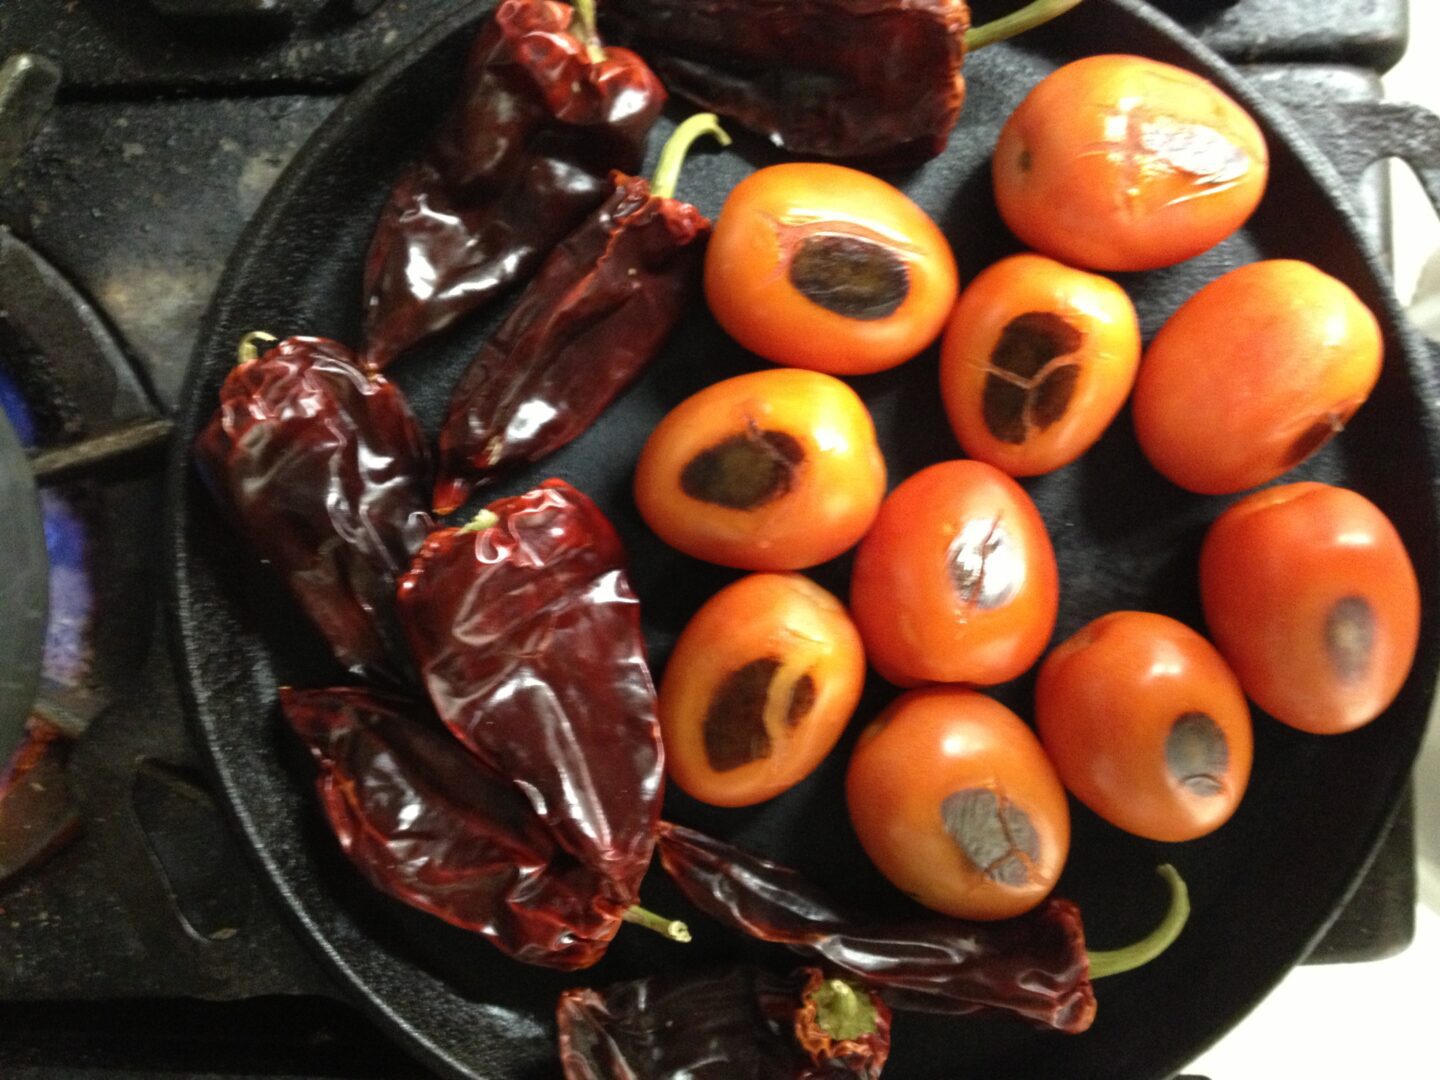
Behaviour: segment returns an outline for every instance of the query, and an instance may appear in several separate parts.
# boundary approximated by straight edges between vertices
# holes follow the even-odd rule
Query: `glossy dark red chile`
[[[827,978],[818,968],[801,968],[786,976],[744,966],[704,973],[661,974],[596,990],[578,987],[561,993],[557,1009],[560,1054],[565,1080],[660,1080],[664,1078],[744,1077],[753,1080],[878,1080],[889,1052],[891,1016],[888,1007],[862,987]]]
[[[595,964],[618,929],[624,905],[613,900],[603,878],[560,851],[523,796],[509,781],[490,770],[446,731],[426,702],[357,687],[313,690],[281,689],[280,703],[287,720],[308,747],[319,768],[316,784],[321,806],[346,856],[376,888],[406,903],[480,935],[516,960],[568,970]]]
[[[793,869],[770,862],[698,832],[662,822],[658,850],[664,868],[692,904],[726,926],[765,941],[783,944],[875,987],[893,1007],[951,1014],[1004,1013],[1021,1017],[1037,1025],[1075,1034],[1090,1028],[1096,1009],[1080,912],[1073,902],[1051,897],[1020,918],[983,922],[937,917],[903,921],[867,916],[845,909]]]
[[[424,438],[401,392],[382,376],[364,371],[349,348],[324,338],[292,337],[277,344],[260,357],[235,366],[222,385],[218,409],[195,443],[198,470],[253,552],[283,579],[345,668],[365,677],[403,683],[410,668],[394,612],[395,585],[429,530],[429,460]]]
[[[535,271],[547,252],[611,194],[610,170],[639,171],[647,134],[667,98],[659,80],[633,51],[607,47],[595,58],[598,42],[569,5],[548,0],[504,0],[485,24],[471,51],[457,103],[423,157],[404,170],[381,210],[364,268],[365,360],[381,368],[408,347],[485,304]]]
[[[641,635],[639,605],[628,583],[620,540],[608,520],[586,496],[562,481],[551,480],[529,493],[493,502],[475,527],[441,529],[431,534],[398,588],[399,613],[422,679],[442,720],[466,747],[522,791],[560,848],[612,883],[616,900],[633,903],[652,853],[662,791],[663,759],[655,696]]]
[[[615,173],[610,198],[553,251],[512,312],[471,363],[455,387],[440,434],[435,509],[446,515],[464,503],[473,487],[514,466],[538,460],[582,434],[616,395],[643,371],[677,323],[696,284],[709,221],[692,206],[679,200],[652,195],[647,180]]]

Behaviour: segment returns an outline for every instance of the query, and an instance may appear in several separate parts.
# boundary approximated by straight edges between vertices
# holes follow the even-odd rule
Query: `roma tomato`
[[[721,326],[744,347],[774,362],[838,374],[867,373],[892,367],[915,355],[937,338],[957,294],[957,271],[948,243],[934,222],[898,189],[869,174],[831,164],[789,163],[760,169],[734,187],[717,218],[707,249],[703,283],[709,307]]]
[[[748,806],[780,794],[809,775],[835,744],[858,703],[866,672],[861,640],[843,605],[827,591],[799,574],[755,574],[728,585],[703,605],[683,630],[666,666],[659,693],[659,713],[669,774],[680,787],[695,798],[719,806]]]
[[[1385,710],[1403,685],[1416,653],[1421,601],[1415,573],[1400,536],[1384,513],[1357,492],[1308,481],[1275,487],[1245,497],[1219,516],[1207,534],[1200,557],[1200,594],[1211,636],[1236,673],[1246,693],[1267,713],[1297,729],[1318,734],[1342,733],[1367,724]]]
[[[998,206],[1007,226],[1029,246],[1072,264],[1100,270],[1143,270],[1172,265],[1210,248],[1236,230],[1259,204],[1268,176],[1268,153],[1261,131],[1244,109],[1210,82],[1184,69],[1136,56],[1101,55],[1065,64],[1039,83],[1004,124],[991,165]]]
[[[1070,822],[1065,793],[1057,774],[1031,729],[1005,706],[978,693],[958,687],[937,687],[909,692],[897,699],[860,737],[847,772],[847,803],[854,828],[868,856],[892,883],[925,906],[948,915],[974,919],[1001,919],[1024,913],[1046,897],[1061,874],[1069,850]]]
[[[1124,403],[1134,382],[1142,344],[1135,310],[1124,290],[1109,279],[1071,268],[1041,255],[1023,254],[1004,259],[982,272],[963,291],[947,326],[941,348],[941,394],[952,426],[967,454],[1019,477],[1050,472],[1074,460],[1099,438]]]
[[[1340,431],[1368,396],[1379,376],[1382,354],[1381,332],[1374,316],[1347,286],[1307,263],[1291,260],[1267,260],[1238,267],[1202,288],[1166,322],[1147,349],[1134,392],[1133,415],[1139,444],[1155,468],[1177,485],[1204,494],[1230,493],[1263,484],[1301,463]]]
[[[713,385],[685,400],[662,419],[640,453],[635,480],[635,499],[645,521],[664,541],[692,556],[724,565],[753,570],[793,570],[812,566],[837,556],[855,544],[873,521],[885,491],[886,473],[870,415],[857,394],[838,379],[811,371],[781,369],[745,374]]]
[[[1253,755],[1253,739],[1249,709],[1238,680],[1214,647],[1199,634],[1172,618],[1145,612],[1120,610],[1093,621],[1051,652],[1040,668],[1036,691],[1036,729],[1065,786],[1085,805],[1115,826],[1148,839],[1181,842],[1209,833],[1229,819],[1246,791]]]
[[[1058,604],[1058,573],[1048,533],[1035,505],[1019,485],[991,465],[976,461],[949,461],[930,466],[904,481],[885,499],[874,525],[856,551],[851,584],[851,608],[872,664],[881,675],[899,685],[946,682],[986,685],[1007,681],[1028,669],[1041,654],[1053,630]]]

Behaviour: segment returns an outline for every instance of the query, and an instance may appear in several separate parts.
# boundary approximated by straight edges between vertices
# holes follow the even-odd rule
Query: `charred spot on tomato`
[[[793,686],[785,717],[788,727],[796,727],[814,707],[816,700],[816,690],[813,678],[808,673],[800,675]]]
[[[963,525],[947,553],[946,567],[951,584],[962,603],[968,608],[987,610],[998,608],[1014,597],[1024,580],[1023,554],[998,517],[994,519],[973,519]]]
[[[1221,796],[1225,791],[1224,778],[1229,762],[1229,748],[1224,732],[1211,716],[1201,711],[1187,711],[1174,720],[1165,743],[1165,757],[1167,769],[1177,782],[1192,793],[1204,797]]]
[[[1327,613],[1325,627],[1325,644],[1330,663],[1337,679],[1343,683],[1353,683],[1365,678],[1373,656],[1376,633],[1376,618],[1374,609],[1366,598],[1351,594],[1334,602]]]
[[[758,508],[782,496],[791,489],[796,468],[804,458],[804,448],[798,440],[784,431],[764,430],[752,425],[745,431],[729,437],[699,453],[686,464],[681,473],[680,484],[684,493],[692,498],[732,509],[749,510]]]
[[[1291,444],[1283,458],[1288,467],[1293,467],[1304,461],[1342,431],[1349,416],[1348,412],[1342,414],[1333,409],[1311,423]]]
[[[897,310],[909,294],[909,271],[906,261],[894,250],[884,244],[862,237],[833,233],[817,233],[805,237],[799,243],[789,265],[789,279],[797,291],[816,304],[842,316],[861,321],[872,321],[885,318]]]
[[[772,743],[764,722],[765,710],[771,684],[781,664],[778,659],[766,657],[750,661],[727,676],[714,694],[703,721],[703,739],[707,761],[715,772],[729,771],[770,756]]]
[[[1056,365],[1052,362],[1081,348],[1083,333],[1058,314],[1036,311],[1019,315],[1005,326],[990,356],[991,370],[986,380],[982,397],[982,415],[988,429],[1001,442],[1022,445],[1032,430],[1043,430],[1062,418],[1069,405],[1078,382],[1079,367],[1074,363]]]
[[[1032,156],[1028,146],[1021,147],[1017,160],[1017,164],[1018,170],[1022,173],[1027,173],[1031,170],[1033,162]]]
[[[943,800],[940,809],[944,829],[972,864],[988,878],[1007,887],[1022,887],[1029,883],[1033,864],[1038,860],[1040,852],[1039,837],[1028,814],[1003,796],[988,788],[968,788],[952,793]]]

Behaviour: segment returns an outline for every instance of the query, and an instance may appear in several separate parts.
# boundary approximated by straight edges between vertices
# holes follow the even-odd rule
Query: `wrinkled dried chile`
[[[763,0],[606,0],[601,13],[611,34],[650,59],[670,90],[709,110],[731,118],[794,153],[882,163],[917,162],[942,151],[964,101],[963,61],[969,12],[963,0],[798,0],[786,4]]]
[[[993,922],[932,918],[903,922],[865,917],[837,906],[827,895],[794,870],[764,860],[693,830],[662,822],[659,843],[661,863],[693,905],[722,923],[765,941],[782,943],[876,987],[893,1007],[954,1014],[1009,1013],[1039,1025],[1074,1033],[1088,1029],[1096,1009],[1079,909],[1071,901],[1051,898],[1023,917]]]
[[[610,900],[607,882],[560,851],[514,784],[485,767],[445,730],[426,703],[362,688],[299,690],[281,688],[279,701],[287,720],[309,748],[320,770],[316,782],[321,804],[345,854],[378,889],[406,903],[483,936],[508,955],[525,962],[571,970],[595,964],[618,929],[625,902]]]
[[[381,368],[410,345],[441,330],[531,274],[549,250],[611,194],[610,170],[637,171],[643,161],[645,137],[664,104],[666,92],[641,58],[625,49],[602,48],[571,6],[549,0],[503,0],[480,34],[469,56],[458,103],[424,157],[403,172],[381,212],[365,264],[365,359]]]
[[[347,347],[326,339],[295,337],[239,364],[225,378],[216,415],[196,440],[195,455],[202,475],[253,551],[279,574],[328,641],[341,664],[356,674],[400,683],[410,677],[405,645],[394,616],[395,585],[428,531],[429,460],[422,433],[399,390],[380,375],[365,372]]]
[[[891,1017],[885,1005],[861,987],[828,978],[817,968],[802,968],[784,977],[747,966],[703,974],[666,974],[611,986],[601,991],[579,988],[564,991],[557,1006],[560,1054],[566,1080],[658,1080],[680,1076],[700,1080],[839,1080],[846,1077],[874,1080],[880,1076],[889,1051]]]
[[[563,850],[612,883],[615,894],[632,902],[651,857],[662,791],[663,761],[655,698],[641,635],[638,604],[627,581],[621,542],[607,519],[588,498],[562,481],[552,480],[527,494],[497,501],[470,527],[433,532],[399,585],[399,613],[424,683],[438,712],[451,731],[484,762],[517,785]]]
[[[464,373],[453,392],[439,437],[440,459],[435,498],[436,511],[446,515],[462,504],[474,487],[509,466],[539,459],[582,434],[621,390],[644,370],[676,325],[695,286],[710,222],[689,204],[671,197],[681,158],[692,140],[707,133],[729,142],[712,117],[702,114],[680,125],[662,155],[653,192],[646,180],[614,173],[611,198],[556,249],[510,315]]]

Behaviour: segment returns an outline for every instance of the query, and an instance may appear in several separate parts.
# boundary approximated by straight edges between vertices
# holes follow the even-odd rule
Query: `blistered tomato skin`
[[[949,461],[930,466],[901,483],[886,499],[873,526],[856,551],[849,602],[871,663],[883,677],[903,687],[935,682],[993,685],[1020,675],[1038,659],[1052,634],[1058,606],[1058,574],[1051,542],[1038,510],[1022,488],[998,469],[979,461]]]
[[[869,412],[854,390],[828,375],[798,369],[775,369],[746,374],[714,384],[680,403],[657,425],[638,458],[634,494],[642,517],[659,538],[689,555],[718,564],[756,571],[798,570],[827,561],[854,546],[873,522],[886,488],[885,467]]]
[[[701,607],[682,632],[666,666],[659,696],[659,715],[671,779],[693,797],[717,806],[746,806],[772,798],[806,778],[834,746],[858,704],[866,672],[861,640],[843,605],[827,591],[799,574],[754,574],[725,587]]]
[[[1209,249],[1239,228],[1258,205],[1268,180],[1268,153],[1261,131],[1244,109],[1207,80],[1182,69],[1136,56],[1102,55],[1071,62],[1040,81],[1006,122],[997,143],[992,168],[998,206],[1007,225],[1027,245],[1072,265],[1101,270],[1136,271],[1169,266]]]
[[[1005,919],[1031,909],[1050,893],[1064,866],[1070,841],[1069,809],[1059,777],[1030,728],[1008,708],[981,694],[958,687],[933,687],[903,694],[860,736],[847,773],[847,803],[856,833],[869,858],[894,885],[924,905],[947,915],[975,919]]]
[[[1339,432],[1368,397],[1380,374],[1383,344],[1376,317],[1346,285],[1309,264],[1293,260],[1267,260],[1238,267],[1202,288],[1165,323],[1146,351],[1133,395],[1133,423],[1142,449],[1155,468],[1178,486],[1203,494],[1233,493],[1263,484],[1297,466]]]
[[[1122,288],[1109,279],[1069,267],[1041,255],[1023,254],[1001,260],[978,275],[962,293],[947,326],[941,348],[941,392],[950,422],[966,454],[1016,476],[1040,475],[1071,463],[1097,440],[1117,414],[1134,384],[1142,350],[1135,308]]]
[[[1157,841],[1184,841],[1212,832],[1231,817],[1246,791],[1253,757],[1253,736],[1248,705],[1238,680],[1217,650],[1197,632],[1171,618],[1147,612],[1120,611],[1096,619],[1052,651],[1041,666],[1036,688],[1036,725],[1041,741],[1067,789],[1089,808],[1120,829]]]
[[[936,223],[900,191],[872,175],[833,164],[788,163],[757,170],[733,189],[721,211],[707,249],[703,286],[709,306],[720,325],[744,347],[775,363],[839,374],[859,374],[891,368],[919,353],[939,335],[956,297],[958,280],[953,253]]]
[[[1200,558],[1200,594],[1210,635],[1236,673],[1247,694],[1261,709],[1294,728],[1317,734],[1339,734],[1369,724],[1389,706],[1404,683],[1415,657],[1420,623],[1420,588],[1403,542],[1384,512],[1356,492],[1308,481],[1266,489],[1237,502],[1215,521],[1205,539]]]

